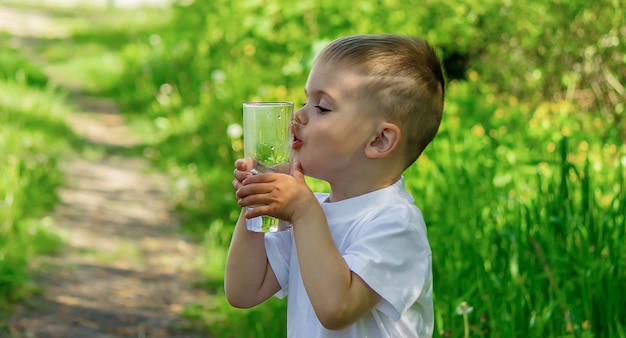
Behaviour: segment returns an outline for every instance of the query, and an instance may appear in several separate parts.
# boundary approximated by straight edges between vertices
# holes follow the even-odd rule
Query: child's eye
[[[315,106],[315,107],[318,111],[318,113],[322,114],[326,113],[330,111],[330,109],[327,109],[318,105]]]

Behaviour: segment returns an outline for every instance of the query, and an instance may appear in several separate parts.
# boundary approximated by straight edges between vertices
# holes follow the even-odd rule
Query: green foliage
[[[483,44],[476,51],[476,69],[502,90],[525,100],[555,100],[564,99],[579,104],[583,110],[600,112],[619,126],[623,138],[626,127],[623,121],[623,108],[619,111],[615,109],[617,104],[623,104],[626,93],[623,85],[626,81],[626,71],[624,67],[626,46],[619,42],[626,34],[623,25],[624,4],[614,0],[603,0],[592,2],[579,0],[571,1],[525,2],[503,2],[483,20],[483,32],[487,34]]]
[[[191,304],[185,308],[183,315],[195,322],[198,329],[205,330],[212,336],[217,337],[228,337],[236,335],[236,337],[259,338],[286,337],[286,303],[276,299],[270,299],[262,304],[251,309],[236,309],[230,306],[225,300],[225,296],[222,293],[214,296],[212,304]]]
[[[47,76],[36,66],[28,59],[23,56],[18,50],[11,48],[3,47],[0,51],[0,79],[16,81],[22,84],[27,85],[42,87],[46,85],[48,81]]]
[[[44,216],[58,201],[55,190],[62,180],[62,176],[57,166],[57,158],[67,149],[68,143],[58,136],[68,132],[61,119],[66,110],[56,94],[42,89],[32,89],[14,81],[0,81],[0,164],[0,251],[0,309],[24,295],[28,289],[29,277],[27,271],[28,263],[34,255],[51,252],[57,249],[61,243],[60,238],[49,231],[49,220]]]
[[[230,125],[241,124],[241,103],[252,100],[303,101],[302,89],[313,57],[324,44],[340,35],[389,32],[424,36],[440,50],[450,77],[461,80],[450,82],[442,131],[420,160],[406,172],[406,180],[426,218],[433,250],[435,280],[436,336],[460,336],[466,326],[456,312],[457,305],[465,300],[475,309],[469,316],[472,336],[581,336],[620,337],[626,329],[621,289],[626,282],[624,182],[625,159],[624,88],[626,82],[623,5],[613,0],[564,2],[423,0],[418,6],[405,0],[288,2],[279,0],[219,1],[194,1],[174,8],[174,16],[166,28],[137,40],[122,50],[125,73],[115,87],[118,97],[135,118],[147,121],[157,136],[155,147],[145,154],[179,174],[179,200],[189,216],[187,223],[204,237],[213,257],[205,273],[212,288],[219,288],[225,249],[238,212],[230,184],[234,159],[242,156],[241,137],[226,133]],[[247,321],[232,311],[218,324],[207,316],[214,308],[190,307],[190,316],[206,322],[212,331],[221,326],[250,336],[258,325],[284,337],[284,322]],[[282,303],[261,307],[267,311],[284,311]]]
[[[187,304],[182,314],[193,322],[196,328],[206,330],[211,336],[220,337],[232,336],[235,332],[237,337],[248,337],[252,338],[263,337],[285,337],[286,319],[286,303],[277,299],[271,299],[252,309],[236,309],[230,306],[226,300],[223,289],[223,272],[226,255],[224,248],[228,246],[232,229],[229,225],[227,228],[221,220],[216,220],[211,223],[209,228],[204,234],[202,242],[204,261],[198,268],[206,280],[200,286],[214,291],[215,293],[208,304],[204,303]]]
[[[489,96],[479,95],[479,83],[452,83],[449,89],[446,120],[437,138],[420,160],[406,172],[407,181],[424,213],[432,246],[438,328],[444,333],[462,323],[455,307],[464,300],[474,307],[472,333],[482,336],[558,336],[568,333],[579,335],[593,333],[602,336],[625,326],[617,317],[625,298],[617,296],[617,289],[626,282],[626,257],[621,249],[625,240],[626,208],[624,176],[626,148],[587,137],[584,131],[593,118],[581,121],[571,116],[573,107],[565,102],[547,103],[528,113],[517,103],[513,107],[503,102],[488,104]],[[531,119],[523,123],[517,119],[530,115]],[[484,115],[478,120],[461,117]]]

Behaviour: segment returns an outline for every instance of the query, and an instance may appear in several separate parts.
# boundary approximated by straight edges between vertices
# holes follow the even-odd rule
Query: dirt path
[[[178,317],[185,304],[206,298],[205,291],[193,288],[191,283],[196,280],[191,264],[198,256],[198,247],[177,233],[179,222],[170,211],[173,207],[167,185],[168,179],[163,175],[149,171],[149,165],[141,159],[126,158],[119,156],[107,156],[97,159],[75,157],[61,164],[69,182],[58,192],[61,200],[53,215],[55,226],[68,243],[67,249],[59,256],[45,257],[38,263],[41,272],[36,278],[38,284],[43,287],[43,294],[20,306],[8,323],[13,337],[103,337],[196,337],[184,329],[188,325]],[[77,131],[93,142],[113,145],[132,144],[133,140],[119,115],[112,112],[101,113],[91,112],[71,115],[70,122]],[[104,107],[111,104],[105,101]]]
[[[61,201],[51,217],[54,226],[68,243],[65,249],[60,255],[43,257],[35,263],[36,283],[43,288],[41,294],[20,304],[8,323],[11,338],[34,338],[183,337],[198,337],[180,315],[186,303],[201,302],[208,297],[205,290],[194,288],[192,284],[197,280],[192,266],[199,254],[199,247],[179,233],[179,221],[174,213],[168,177],[153,170],[145,160],[114,155],[108,155],[74,155],[60,163],[68,182],[58,191]],[[115,104],[103,98],[76,95],[70,97],[70,102],[77,108],[67,121],[76,132],[92,144],[110,147],[123,147],[135,145],[137,140],[118,113]]]

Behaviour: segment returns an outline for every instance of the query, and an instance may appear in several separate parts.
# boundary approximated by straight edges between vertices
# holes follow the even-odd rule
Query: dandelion
[[[467,338],[469,337],[469,319],[468,314],[472,312],[473,311],[473,307],[469,306],[467,302],[463,301],[459,305],[456,309],[456,313],[463,316],[464,320],[464,327],[465,333],[464,337]]]
[[[473,311],[473,307],[469,306],[467,302],[463,301],[463,302],[459,304],[459,305],[456,309],[457,314],[461,315],[465,315],[470,313]]]

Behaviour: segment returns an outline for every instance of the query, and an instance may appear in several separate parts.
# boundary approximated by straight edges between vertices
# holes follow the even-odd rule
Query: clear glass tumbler
[[[244,154],[245,158],[252,158],[255,166],[250,170],[254,174],[277,172],[288,173],[292,150],[291,151],[292,142],[291,123],[294,107],[293,102],[249,102],[243,104]],[[247,230],[258,232],[269,232],[289,230],[292,226],[285,221],[269,216],[260,216],[247,221]]]

